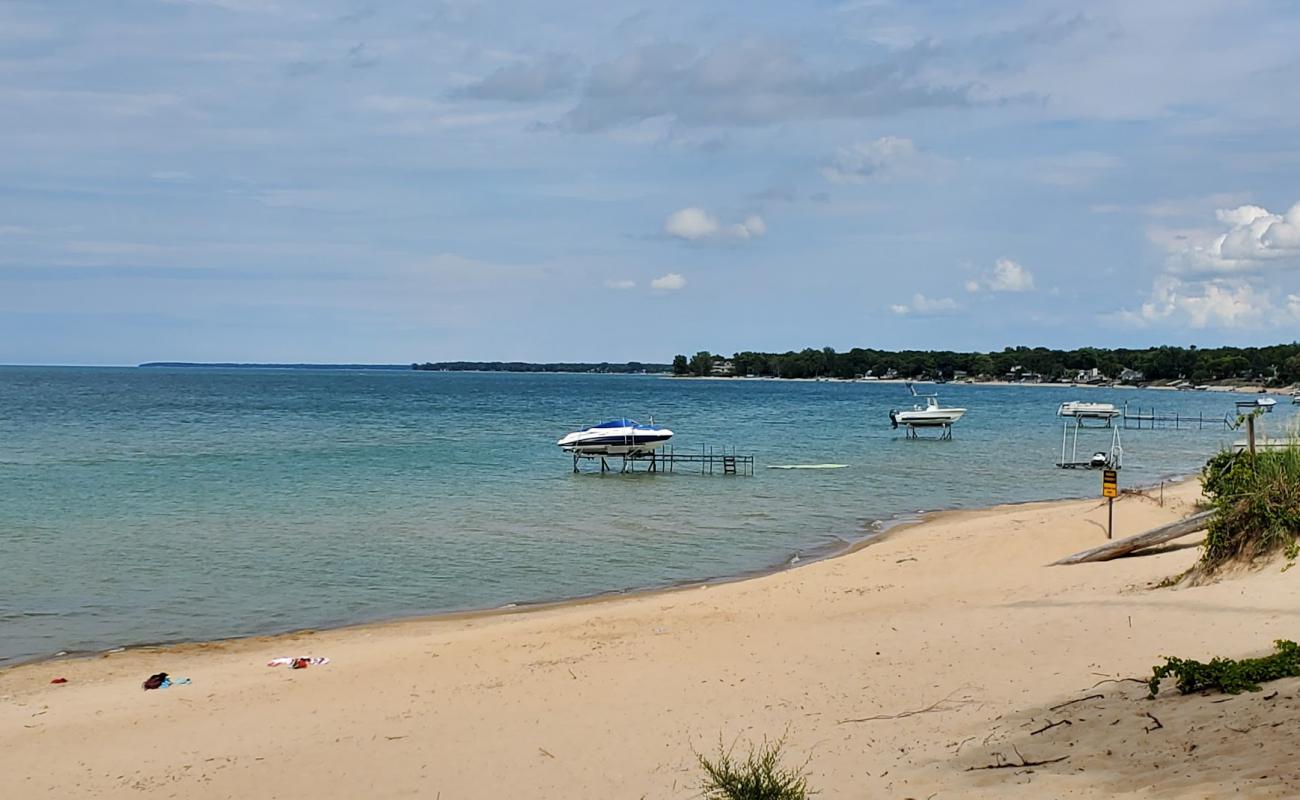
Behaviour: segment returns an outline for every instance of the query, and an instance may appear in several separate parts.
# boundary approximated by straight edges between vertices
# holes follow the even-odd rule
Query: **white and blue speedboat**
[[[578,455],[602,456],[606,455],[621,456],[647,454],[660,447],[673,436],[673,431],[651,424],[641,424],[631,419],[619,419],[605,422],[564,436],[557,443],[564,451]]]

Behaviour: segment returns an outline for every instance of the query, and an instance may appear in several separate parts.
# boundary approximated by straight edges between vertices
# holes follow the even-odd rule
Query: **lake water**
[[[1067,399],[1125,402],[1213,422],[1200,430],[1123,431],[1126,460],[1120,483],[1130,486],[1195,471],[1213,450],[1239,437],[1220,422],[1238,396],[1128,389],[940,386],[942,401],[970,409],[950,441],[909,441],[888,425],[887,412],[912,405],[903,386],[864,383],[676,380],[652,376],[433,373],[365,371],[44,368],[0,368],[0,663],[132,644],[211,639],[657,586],[768,569],[860,539],[882,521],[921,511],[1100,493],[1097,472],[1057,470],[1062,430],[1054,409]],[[554,444],[561,434],[622,415],[672,427],[678,451],[725,445],[757,456],[754,477],[573,473],[570,460]],[[849,464],[838,470],[770,470],[767,464]],[[1109,434],[1093,432],[1079,446],[1084,455],[1109,446]],[[1278,434],[1293,407],[1281,404],[1265,421]]]

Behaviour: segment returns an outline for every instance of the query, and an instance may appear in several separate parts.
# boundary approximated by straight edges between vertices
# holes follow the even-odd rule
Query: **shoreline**
[[[0,677],[9,671],[49,664],[93,660],[133,653],[161,653],[237,645],[242,642],[265,642],[328,633],[378,629],[395,626],[484,619],[499,616],[512,616],[640,598],[648,598],[701,588],[749,582],[849,556],[915,527],[961,514],[984,514],[1030,506],[1060,504],[1092,499],[1088,496],[1078,495],[1003,503],[986,506],[941,508],[899,513],[885,519],[869,520],[862,525],[867,531],[861,536],[813,548],[806,554],[796,552],[793,559],[738,573],[687,580],[667,585],[634,587],[607,590],[590,594],[552,599],[514,601],[498,606],[398,615],[358,621],[233,635],[226,637],[123,644],[100,650],[70,651],[0,663]],[[1139,495],[1163,484],[1170,491],[1198,480],[1200,476],[1175,474],[1148,485],[1140,485],[1125,489],[1125,494]]]
[[[1066,382],[1025,382],[964,380],[954,380],[939,384],[932,380],[896,378],[784,378],[773,376],[676,375],[656,373],[652,376],[673,380],[756,382],[770,381],[790,383],[806,382],[811,383],[904,385],[997,387],[1046,388],[1096,390],[1117,390],[1186,391],[1199,394],[1274,394],[1286,396],[1293,387],[1281,387],[1273,389],[1260,385],[1213,385],[1203,389],[1188,389],[1171,385],[1097,384]]]
[[[1194,542],[1100,564],[1049,568],[1054,560],[1104,541],[1107,506],[1096,497],[930,513],[921,522],[899,525],[848,554],[749,579],[540,607],[369,625],[347,629],[133,651],[0,670],[0,743],[15,768],[0,772],[0,795],[27,797],[186,797],[198,800],[259,795],[507,797],[638,797],[679,800],[699,785],[697,753],[784,736],[787,763],[806,763],[810,787],[827,796],[982,798],[1182,798],[1224,796],[1251,774],[1251,796],[1292,797],[1293,770],[1278,771],[1275,752],[1225,730],[1258,727],[1259,696],[1243,695],[1227,706],[1170,691],[1146,702],[1121,679],[1149,672],[1163,653],[1196,658],[1251,655],[1300,626],[1300,582],[1272,564],[1207,585],[1160,587],[1200,558]],[[1163,506],[1151,495],[1124,494],[1115,505],[1116,538],[1185,517],[1201,496],[1197,482],[1166,487]],[[1060,706],[1100,692],[1109,706],[1073,714],[1073,726],[1033,734]],[[1030,771],[972,772],[1016,746],[1026,759],[1071,758]],[[141,680],[160,671],[192,680],[164,691],[141,692]],[[268,659],[299,656],[331,659],[304,671],[268,667]],[[1183,750],[1191,713],[1197,715],[1197,758]],[[1149,709],[1175,733],[1144,734]]]
[[[162,652],[285,638],[421,623],[449,622],[515,615],[667,594],[704,587],[719,586],[759,579],[851,554],[900,529],[923,523],[933,515],[988,510],[999,506],[969,509],[941,509],[911,513],[901,513],[886,520],[875,520],[866,524],[880,527],[852,540],[844,540],[811,549],[808,555],[796,553],[794,559],[738,573],[686,580],[666,585],[655,585],[606,590],[590,594],[552,599],[514,601],[498,606],[387,616],[373,619],[311,627],[301,627],[207,639],[181,639],[170,641],[124,644],[100,650],[69,651],[0,663],[0,677],[7,671],[46,664],[98,659],[134,652]],[[1004,504],[1010,506],[1038,503],[1067,501],[1072,497]]]

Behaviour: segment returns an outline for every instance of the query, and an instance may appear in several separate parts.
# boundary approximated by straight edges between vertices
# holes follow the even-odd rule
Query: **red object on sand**
[[[51,684],[64,684],[69,681],[65,678],[61,677],[57,677],[51,680]]]

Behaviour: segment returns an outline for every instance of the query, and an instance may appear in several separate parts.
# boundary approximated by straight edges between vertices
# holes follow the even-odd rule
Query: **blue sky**
[[[0,17],[0,363],[133,363],[145,360],[377,361],[475,359],[666,360],[678,352],[854,346],[983,349],[1014,345],[1253,344],[1295,339],[1300,320],[1300,10],[1293,2],[1001,2],[621,3],[315,0],[6,0]]]

